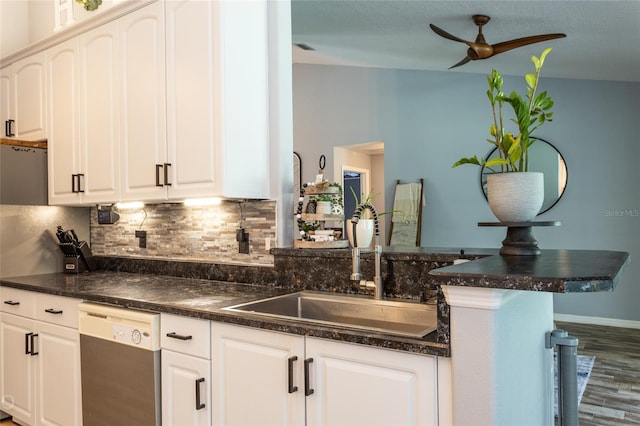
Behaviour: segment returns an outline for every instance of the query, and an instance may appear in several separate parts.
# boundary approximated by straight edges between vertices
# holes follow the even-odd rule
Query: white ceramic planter
[[[322,214],[327,215],[332,214],[332,203],[329,201],[318,201],[317,204],[316,209],[316,213],[318,214]]]
[[[539,212],[542,206],[544,199],[544,177],[543,173],[537,172],[513,172],[509,173],[497,173],[488,175],[487,180],[487,196],[490,208],[496,217],[502,222],[527,222],[533,220]]]
[[[373,219],[359,219],[356,232],[357,234],[357,247],[362,248],[368,248],[371,246],[374,234],[374,223]],[[353,224],[351,218],[347,223],[347,233],[350,244],[352,248],[354,246],[353,233]]]

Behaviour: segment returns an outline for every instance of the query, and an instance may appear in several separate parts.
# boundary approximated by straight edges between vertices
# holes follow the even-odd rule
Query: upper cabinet
[[[118,106],[118,63],[117,22],[111,22],[47,50],[47,80],[49,96],[49,135],[48,140],[49,164],[49,204],[72,204],[73,205],[119,201],[118,170],[119,127]]]
[[[121,200],[162,200],[167,198],[167,191],[164,185],[165,174],[172,170],[166,154],[165,41],[164,7],[163,2],[158,2],[123,17],[119,20],[119,33],[120,57],[119,72],[121,92],[119,107],[121,121],[120,132],[120,162]]]
[[[213,196],[260,198],[269,198],[268,175],[269,156],[268,65],[268,20],[267,1],[237,2],[228,1],[206,2],[196,0],[166,1],[167,61],[167,157],[170,164],[170,197]]]
[[[194,197],[270,198],[270,125],[279,118],[269,110],[271,89],[269,74],[269,17],[272,11],[268,0],[236,1],[167,0],[149,3],[106,20],[102,18],[93,27],[83,23],[85,29],[43,51],[15,61],[0,70],[0,116],[9,134],[21,139],[47,138],[49,143],[49,204],[82,205],[123,201],[177,201]]]
[[[0,118],[4,126],[3,137],[10,138],[17,138],[25,140],[34,140],[46,138],[46,119],[45,110],[46,102],[44,53],[42,52],[15,62],[1,70],[0,81]]]

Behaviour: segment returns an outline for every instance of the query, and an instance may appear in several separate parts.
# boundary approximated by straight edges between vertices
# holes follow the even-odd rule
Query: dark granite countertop
[[[291,289],[273,286],[245,284],[220,281],[109,271],[97,271],[78,274],[59,273],[7,278],[0,279],[0,285],[32,291],[78,298],[90,301],[206,319],[294,334],[311,336],[392,349],[439,356],[449,356],[449,344],[437,343],[435,331],[422,339],[405,337],[341,327],[324,326],[301,320],[270,318],[251,313],[226,311],[222,309],[237,304],[293,292]]]
[[[569,293],[578,292],[598,292],[613,291],[624,267],[629,261],[629,253],[614,251],[576,250],[543,250],[539,256],[489,256],[474,261],[432,270],[428,273],[434,276],[442,285],[467,286],[491,288]]]

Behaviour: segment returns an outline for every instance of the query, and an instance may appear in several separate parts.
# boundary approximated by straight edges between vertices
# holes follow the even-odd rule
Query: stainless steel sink
[[[373,331],[381,331],[387,333],[413,337],[423,337],[436,329],[437,317],[436,306],[411,302],[403,302],[384,300],[377,300],[356,296],[330,294],[304,291],[237,305],[224,310],[247,312],[268,316],[282,318],[296,318],[315,323],[344,326]]]

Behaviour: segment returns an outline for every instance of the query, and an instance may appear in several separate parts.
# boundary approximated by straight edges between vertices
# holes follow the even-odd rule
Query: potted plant
[[[538,86],[542,65],[552,48],[546,48],[539,57],[532,56],[535,72],[526,74],[527,95],[523,97],[513,90],[508,96],[502,91],[503,77],[495,68],[487,79],[489,87],[487,93],[491,106],[493,118],[489,131],[492,138],[486,140],[497,148],[498,157],[488,160],[480,159],[476,156],[462,158],[453,164],[454,168],[464,164],[472,164],[484,167],[492,171],[487,180],[487,195],[490,207],[498,219],[503,222],[525,222],[534,219],[541,208],[544,196],[544,184],[542,172],[529,172],[529,159],[528,150],[535,140],[531,137],[534,131],[552,118],[553,101],[545,91],[538,93]],[[503,109],[505,103],[510,106],[515,117],[510,120],[516,124],[517,130],[513,132],[506,130]]]
[[[368,210],[365,210],[358,222],[356,231],[357,237],[357,246],[363,248],[370,247],[373,239],[375,228],[375,223]],[[363,203],[367,203],[371,204],[375,198],[375,194],[371,191],[360,199],[354,190],[350,187],[351,192],[355,200],[356,206],[358,206]],[[353,235],[353,224],[350,217],[346,224],[348,239],[352,247],[354,244]],[[378,217],[394,212],[393,209],[392,211],[376,212]]]

